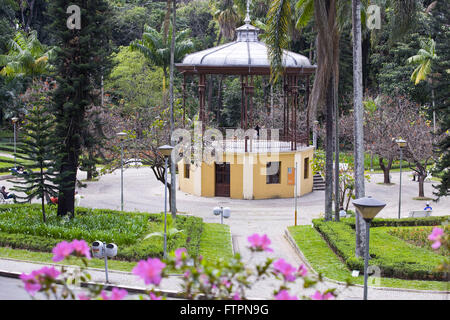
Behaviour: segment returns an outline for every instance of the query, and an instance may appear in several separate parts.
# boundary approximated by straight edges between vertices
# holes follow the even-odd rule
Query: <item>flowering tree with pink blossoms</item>
[[[172,253],[163,261],[157,258],[150,258],[141,261],[133,268],[132,273],[143,280],[146,285],[151,285],[151,289],[138,298],[145,300],[159,300],[164,299],[160,292],[159,287],[164,278],[168,276],[168,269],[181,275],[183,296],[188,299],[197,299],[201,297],[209,300],[216,299],[226,299],[243,300],[247,299],[246,291],[263,279],[275,278],[279,280],[279,285],[273,292],[274,299],[281,300],[292,300],[303,299],[324,300],[335,299],[337,295],[334,289],[329,289],[322,292],[316,289],[314,294],[301,296],[291,293],[293,287],[298,287],[301,278],[303,288],[310,288],[322,281],[321,277],[310,276],[304,264],[297,268],[291,265],[283,259],[277,259],[267,258],[261,263],[250,266],[244,263],[239,254],[228,260],[207,261],[201,257],[191,258],[185,248],[179,248]],[[82,259],[84,267],[76,273],[71,273],[63,266],[60,271],[52,267],[46,267],[21,276],[26,291],[34,297],[37,292],[44,292],[47,298],[89,300],[93,299],[104,300],[121,300],[127,298],[128,293],[125,289],[115,288],[109,293],[100,285],[88,285],[86,292],[76,295],[74,291],[81,282],[85,282],[92,279],[86,269],[91,258],[89,247],[84,240],[74,240],[70,242],[62,241],[53,250],[53,262],[74,259]],[[254,234],[248,238],[249,246],[253,256],[261,252],[271,252],[270,239],[265,235]]]

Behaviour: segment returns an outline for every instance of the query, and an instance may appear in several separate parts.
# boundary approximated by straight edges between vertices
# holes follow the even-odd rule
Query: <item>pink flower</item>
[[[24,284],[26,291],[31,295],[33,295],[42,288],[42,285],[46,279],[53,279],[57,278],[61,273],[53,267],[44,267],[33,271],[29,274],[22,273],[20,277]]]
[[[281,273],[287,282],[288,281],[294,281],[296,277],[295,276],[294,274],[297,270],[283,259],[279,259],[273,264],[276,274]]]
[[[232,298],[234,300],[241,300],[241,298],[238,292],[235,292],[235,293]]]
[[[35,293],[41,289],[41,285],[39,281],[37,280],[35,275],[33,273],[29,274],[22,273],[19,278],[23,281],[25,289],[30,295],[34,296]]]
[[[154,294],[151,292],[149,296],[150,296],[150,300],[162,300],[162,297],[159,297]]]
[[[184,248],[180,248],[175,251],[175,260],[176,258],[175,266],[178,267],[181,265],[183,259],[187,257],[187,250]]]
[[[101,296],[103,300],[121,300],[128,294],[127,290],[123,289],[113,288],[111,292],[111,296],[109,298],[108,296],[106,292],[107,291],[102,290],[101,292]]]
[[[53,248],[52,252],[54,255],[53,260],[54,262],[58,262],[63,260],[73,252],[73,248],[72,244],[67,242],[68,241],[63,241],[59,243]]]
[[[272,252],[273,250],[272,249],[267,246],[269,246],[271,242],[269,238],[265,235],[261,236],[256,233],[247,238],[250,243],[250,249],[256,251],[267,251]]]
[[[302,277],[307,276],[305,275],[309,272],[308,271],[305,265],[303,264],[298,268],[297,273]]]
[[[286,290],[281,290],[275,297],[276,300],[298,300],[298,298],[294,295],[295,296],[290,296],[288,291]]]
[[[144,280],[145,284],[152,284],[159,285],[161,278],[161,274],[163,269],[166,265],[157,258],[149,258],[147,261],[143,260],[139,261],[138,265],[134,268],[132,272],[136,275],[140,277]]]
[[[224,278],[223,280],[222,278],[221,284],[223,285],[227,288],[229,288],[231,285],[231,283],[228,279]]]
[[[429,240],[434,242],[431,247],[434,249],[438,249],[441,245],[442,244],[440,240],[444,233],[443,229],[442,229],[438,227],[434,227],[431,234],[428,237]]]
[[[312,294],[311,298],[314,300],[333,300],[335,298],[333,294],[330,293],[322,294],[318,291],[317,290],[313,296]]]
[[[82,293],[78,295],[79,300],[91,300],[91,298],[85,294],[83,293]]]
[[[444,233],[442,229],[438,227],[434,227],[431,234],[428,237],[429,240],[434,241],[439,240]]]
[[[81,255],[87,257],[85,258],[91,259],[90,250],[89,245],[83,240],[78,240],[76,239],[72,241],[72,247],[75,252]]]

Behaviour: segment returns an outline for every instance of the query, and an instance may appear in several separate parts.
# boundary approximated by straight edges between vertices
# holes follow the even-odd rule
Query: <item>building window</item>
[[[184,178],[189,179],[190,177],[190,164],[184,164]]]
[[[304,159],[304,179],[308,179],[309,177],[309,157],[308,157]]]
[[[266,184],[279,184],[280,182],[281,162],[268,162],[266,165]]]

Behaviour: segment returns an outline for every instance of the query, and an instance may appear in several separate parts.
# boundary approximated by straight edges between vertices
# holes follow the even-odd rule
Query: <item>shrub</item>
[[[389,228],[383,227],[371,228],[370,249],[369,254],[371,258],[368,264],[380,267],[383,277],[391,277],[405,279],[428,280],[436,280],[441,281],[445,280],[444,273],[436,270],[436,266],[440,263],[441,256],[426,249],[413,246],[387,233]],[[346,264],[350,270],[360,270],[362,273],[364,269],[364,262],[363,258],[355,258],[355,235],[350,219],[343,219],[343,222],[326,222],[323,220],[314,220],[314,226],[321,234],[333,250]]]
[[[116,243],[119,247],[118,253],[116,258],[120,260],[135,261],[152,257],[163,257],[163,239],[156,237],[142,240],[146,234],[160,230],[163,223],[163,216],[159,214],[154,214],[138,212],[123,212],[114,210],[104,209],[76,208],[74,219],[63,218],[56,216],[56,206],[47,206],[48,216],[47,223],[43,223],[40,214],[40,207],[36,204],[13,204],[0,206],[0,245],[31,250],[48,252],[58,242],[63,240],[70,241],[74,239],[82,239],[89,243],[97,240]],[[178,216],[176,220],[176,227],[184,231],[173,238],[168,239],[168,251],[185,246],[191,256],[198,256],[201,235],[203,228],[202,218]]]

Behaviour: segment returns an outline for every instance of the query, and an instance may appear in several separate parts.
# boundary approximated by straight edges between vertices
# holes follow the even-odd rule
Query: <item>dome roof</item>
[[[228,43],[215,47],[187,55],[183,60],[182,64],[178,64],[178,66],[209,67],[218,67],[222,68],[227,67],[243,67],[250,68],[254,67],[261,68],[270,68],[270,62],[268,56],[268,49],[265,43],[258,40],[259,29],[251,25],[247,22],[246,24],[236,29],[237,35],[236,41]],[[283,50],[283,66],[287,68],[315,68],[305,56],[287,50]]]

